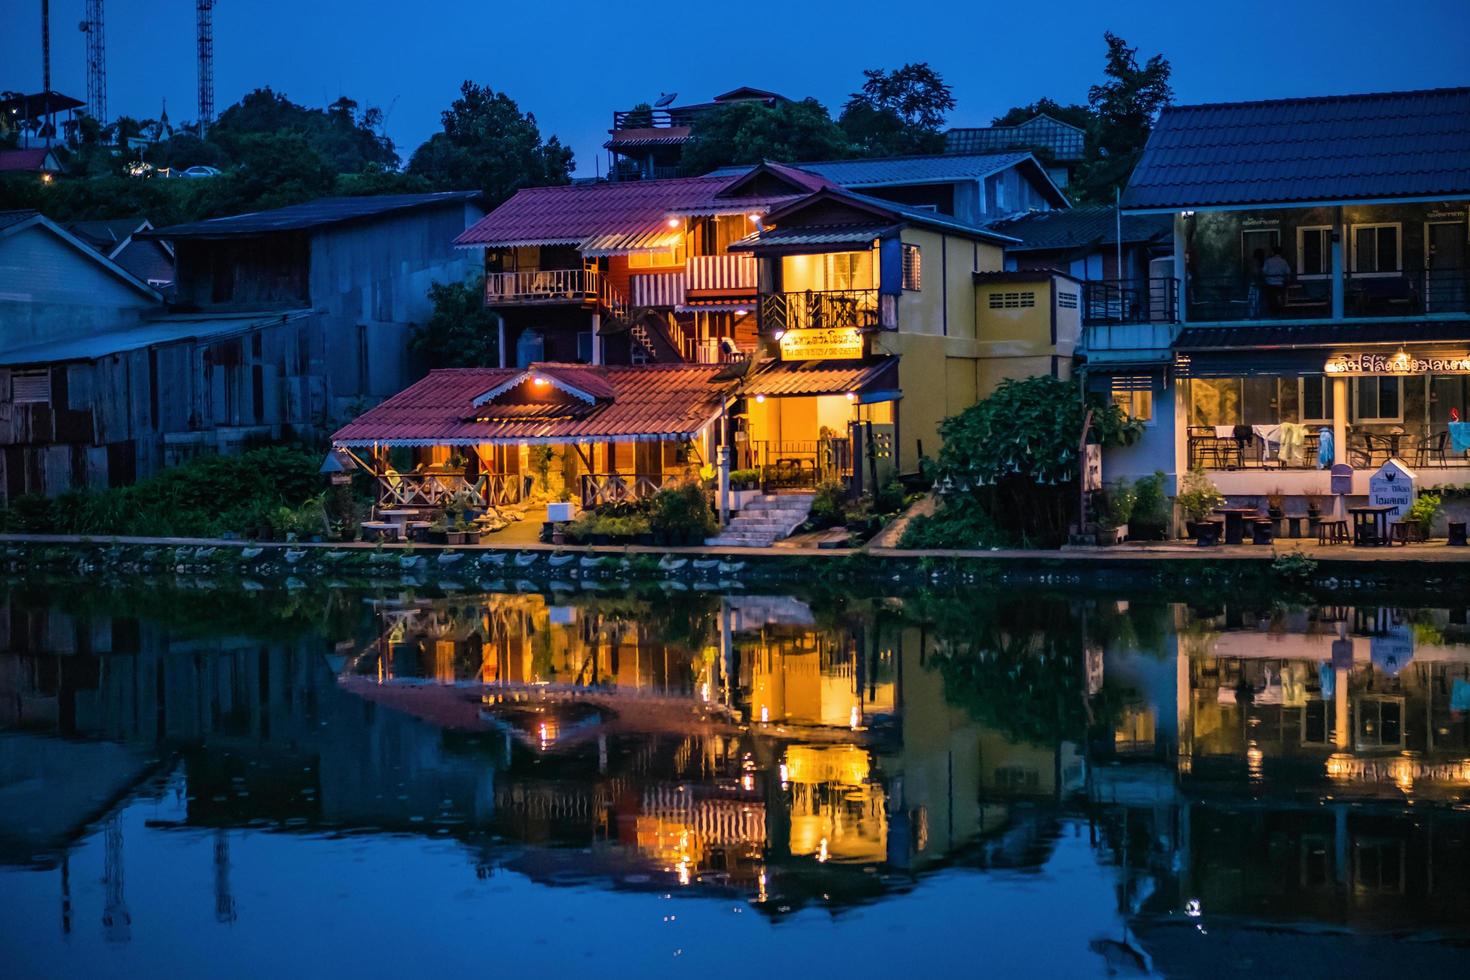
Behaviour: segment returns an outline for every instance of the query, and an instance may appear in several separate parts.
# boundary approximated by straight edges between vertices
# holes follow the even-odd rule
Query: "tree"
[[[992,394],[940,424],[943,443],[934,475],[943,507],[929,520],[915,522],[914,538],[905,538],[906,547],[926,538],[971,544],[1007,543],[1051,547],[1061,543],[1075,511],[1079,445],[1087,410],[1093,410],[1092,431],[1105,446],[1134,440],[1141,424],[1128,419],[1118,406],[1093,396],[1084,397],[1076,383],[1042,375],[1023,380],[1005,379]],[[996,537],[994,542],[972,541],[968,535],[979,525]]]
[[[870,69],[864,71],[865,80],[861,91],[850,96],[838,122],[859,153],[870,156],[942,152],[944,139],[941,131],[947,115],[956,105],[951,89],[927,63],[911,63],[894,70]]]
[[[427,322],[415,334],[411,343],[413,348],[425,354],[431,367],[491,367],[499,365],[499,317],[484,306],[484,276],[476,276],[471,281],[452,283],[431,283],[429,293],[434,310]]]
[[[554,136],[543,142],[534,114],[521,112],[516,102],[505,94],[465,80],[459,97],[442,115],[442,131],[434,134],[410,157],[409,172],[424,177],[437,189],[480,189],[487,195],[489,206],[496,206],[524,187],[569,184],[574,161],[573,152]]]
[[[757,101],[745,101],[728,104],[698,116],[694,121],[690,140],[683,147],[681,164],[689,173],[704,173],[722,166],[759,163],[766,159],[791,163],[848,157],[853,153],[845,133],[831,118],[826,108],[814,99],[808,98],[801,101],[778,101],[773,106]]]
[[[242,140],[252,136],[294,133],[301,135],[335,172],[356,173],[373,164],[396,167],[399,159],[392,142],[374,131],[381,123],[381,113],[374,108],[358,113],[358,103],[344,95],[325,110],[308,108],[293,102],[283,94],[264,87],[251,92],[225,110],[209,131],[208,140],[219,145],[230,158],[239,159]]]

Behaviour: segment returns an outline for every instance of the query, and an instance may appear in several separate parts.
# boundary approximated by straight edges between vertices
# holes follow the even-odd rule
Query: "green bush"
[[[880,486],[874,495],[873,506],[874,511],[881,514],[892,514],[904,509],[907,502],[906,494],[901,483],[895,479]]]
[[[682,486],[660,490],[652,499],[649,523],[653,532],[679,539],[697,539],[701,541],[716,534],[719,526],[703,489],[698,484],[687,484]]]
[[[843,483],[836,481],[829,481],[817,486],[807,523],[815,528],[825,528],[843,524],[846,520],[847,488]]]
[[[757,468],[731,470],[730,483],[732,489],[739,490],[758,489],[761,484],[761,471]]]
[[[216,536],[225,531],[240,531],[251,525],[316,534],[322,521],[320,501],[311,499],[320,489],[319,454],[292,447],[266,447],[234,456],[205,456],[165,470],[133,486],[101,490],[82,489],[65,492],[53,500],[37,495],[18,496],[0,516],[0,527],[17,532],[98,535]],[[310,502],[312,514],[305,513],[304,502]]]
[[[912,519],[905,528],[898,546],[907,549],[981,549],[1001,546],[1006,543],[988,512],[978,507],[961,509],[942,508],[935,515],[921,515]]]
[[[1432,526],[1435,519],[1443,509],[1443,499],[1440,494],[1430,493],[1421,493],[1415,500],[1408,514],[1408,520],[1418,524],[1422,533],[1426,538],[1432,531]]]
[[[1169,507],[1165,491],[1166,477],[1163,472],[1156,472],[1152,475],[1139,478],[1133,485],[1133,509],[1128,521],[1131,537],[1143,540],[1157,540],[1165,537],[1170,520]]]

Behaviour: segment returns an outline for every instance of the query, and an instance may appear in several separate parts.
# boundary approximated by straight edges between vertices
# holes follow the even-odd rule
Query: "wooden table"
[[[1215,513],[1225,516],[1225,535],[1224,539],[1226,544],[1243,544],[1244,524],[1247,515],[1259,515],[1259,510],[1255,507],[1223,507],[1215,509]]]
[[[1389,543],[1388,517],[1398,509],[1392,505],[1361,505],[1346,508],[1353,520],[1353,541],[1355,546],[1383,546]]]

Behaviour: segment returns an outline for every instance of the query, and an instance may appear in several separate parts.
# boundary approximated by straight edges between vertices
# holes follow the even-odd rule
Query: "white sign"
[[[1388,515],[1390,521],[1405,521],[1417,494],[1417,474],[1398,459],[1394,458],[1387,461],[1369,477],[1369,503],[1374,506],[1392,506],[1396,509]]]

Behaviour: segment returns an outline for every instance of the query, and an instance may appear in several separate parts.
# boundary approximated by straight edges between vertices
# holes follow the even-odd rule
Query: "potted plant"
[[[1132,486],[1126,481],[1120,481],[1105,488],[1102,497],[1102,505],[1099,509],[1097,540],[1098,545],[1110,546],[1120,543],[1126,535],[1126,530],[1135,507],[1136,495]]]
[[[1165,493],[1166,477],[1163,472],[1157,471],[1152,475],[1139,478],[1131,488],[1133,498],[1131,512],[1127,521],[1127,536],[1129,540],[1146,541],[1161,541],[1167,537],[1169,518],[1167,499]]]
[[[1285,493],[1279,486],[1271,490],[1266,496],[1267,513],[1270,518],[1278,521],[1285,516],[1284,506],[1285,502]]]
[[[1206,520],[1208,516],[1226,500],[1218,489],[1208,478],[1202,468],[1196,468],[1181,478],[1176,496],[1176,502],[1186,519],[1186,526],[1190,537],[1198,542],[1203,537],[1218,539],[1217,527],[1219,522]]]
[[[1417,532],[1419,540],[1427,540],[1431,535],[1434,521],[1443,510],[1443,499],[1441,494],[1425,492],[1419,495],[1411,506],[1406,519]]]
[[[1324,499],[1318,491],[1308,491],[1305,495],[1305,501],[1310,525],[1315,529],[1316,524],[1320,521]]]

